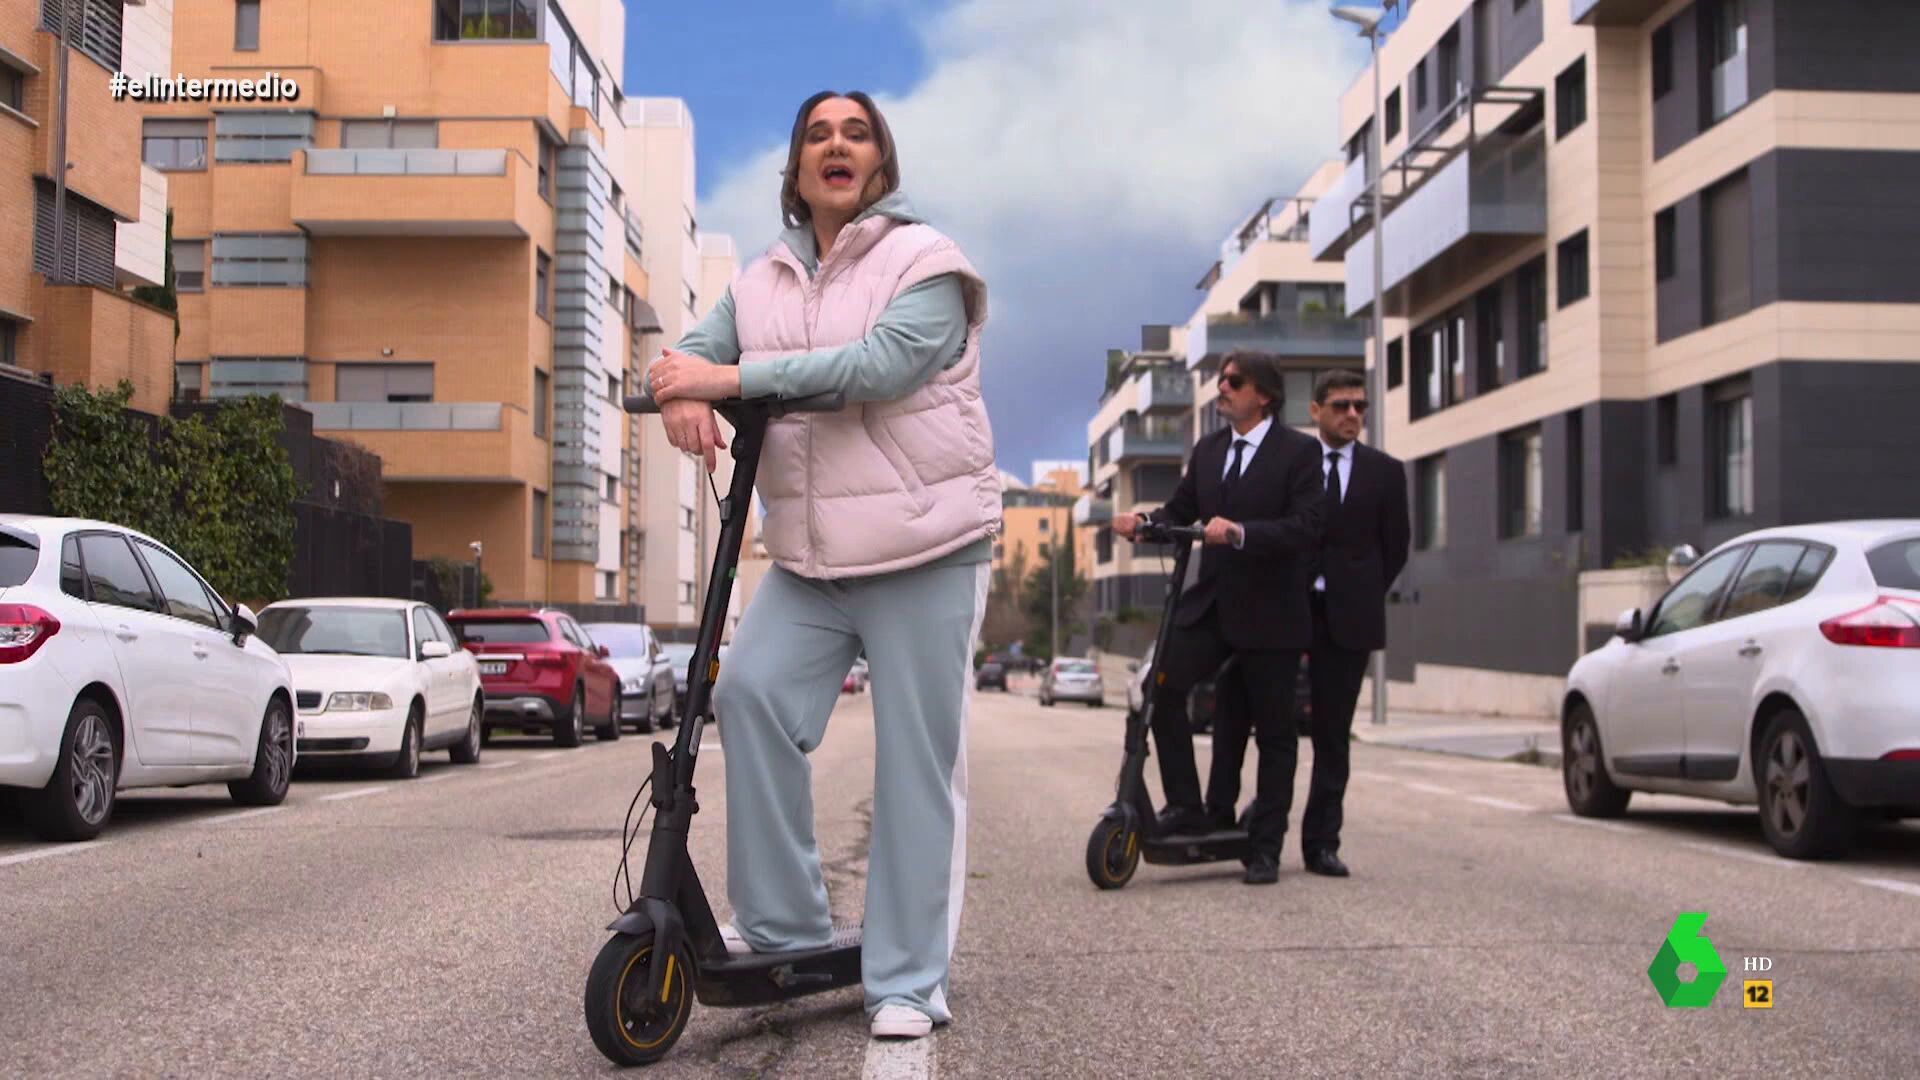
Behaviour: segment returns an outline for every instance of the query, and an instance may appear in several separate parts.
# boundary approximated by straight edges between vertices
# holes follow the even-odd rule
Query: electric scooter
[[[1144,777],[1155,692],[1165,679],[1160,667],[1167,653],[1178,598],[1184,583],[1193,543],[1205,537],[1203,528],[1142,522],[1135,543],[1180,543],[1167,587],[1167,595],[1146,675],[1140,708],[1129,710],[1125,731],[1125,751],[1115,801],[1107,807],[1088,839],[1085,864],[1092,882],[1102,890],[1120,889],[1131,880],[1141,859],[1156,865],[1188,865],[1242,859],[1250,852],[1244,819],[1238,827],[1195,834],[1171,834],[1162,831]]]
[[[653,743],[650,803],[655,814],[638,894],[608,929],[613,932],[592,963],[585,986],[585,1018],[595,1046],[610,1060],[624,1066],[651,1064],[666,1055],[688,1025],[693,1001],[716,1007],[760,1006],[861,983],[861,939],[858,927],[838,931],[828,948],[770,954],[730,954],[686,846],[692,819],[698,810],[692,778],[704,727],[711,721],[711,692],[719,671],[717,651],[732,589],[719,585],[708,591],[689,673],[686,712],[672,751]],[[718,508],[722,526],[710,581],[729,584],[735,575],[768,421],[791,412],[831,412],[844,407],[838,394],[791,400],[728,400],[713,404],[735,429],[731,451],[736,464],[728,493]],[[644,394],[624,398],[628,413],[659,413],[658,404]],[[622,869],[635,832],[623,829]]]

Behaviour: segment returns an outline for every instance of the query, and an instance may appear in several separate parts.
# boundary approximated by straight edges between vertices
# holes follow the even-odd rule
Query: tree
[[[1027,621],[1027,630],[1024,641],[1025,650],[1031,655],[1052,659],[1052,632],[1054,624],[1054,569],[1058,567],[1058,622],[1063,640],[1071,635],[1072,628],[1080,624],[1078,614],[1079,606],[1087,591],[1087,580],[1077,572],[1074,547],[1069,538],[1067,543],[1051,542],[1045,560],[1025,577],[1019,606]]]
[[[981,641],[991,651],[997,651],[1025,637],[1027,630],[1026,618],[1018,604],[1019,583],[1024,580],[1026,560],[1024,550],[1016,550],[994,573],[982,626]]]

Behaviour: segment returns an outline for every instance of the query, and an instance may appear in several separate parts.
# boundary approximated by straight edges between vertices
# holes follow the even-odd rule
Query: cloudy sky
[[[700,227],[733,235],[745,261],[778,235],[778,176],[794,111],[816,89],[868,90],[886,114],[899,143],[905,193],[932,223],[956,239],[988,282],[991,315],[983,340],[983,378],[1002,468],[1025,478],[1034,458],[1086,458],[1086,428],[1102,389],[1106,349],[1138,347],[1141,323],[1185,323],[1202,297],[1195,287],[1233,226],[1268,196],[1291,193],[1336,148],[1335,100],[1365,63],[1365,47],[1318,2],[1295,0],[870,0],[747,0],[711,5],[670,5],[629,0],[628,95],[684,97],[695,116]]]

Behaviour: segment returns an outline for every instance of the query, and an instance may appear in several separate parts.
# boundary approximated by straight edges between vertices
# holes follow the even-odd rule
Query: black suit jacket
[[[1197,441],[1188,467],[1168,503],[1148,516],[1164,523],[1189,526],[1219,516],[1244,526],[1245,547],[1199,544],[1200,579],[1181,596],[1175,611],[1176,625],[1192,626],[1216,610],[1221,637],[1233,648],[1251,650],[1306,649],[1312,641],[1308,562],[1320,545],[1327,507],[1318,458],[1318,441],[1284,425],[1276,418],[1250,462],[1246,463],[1231,498],[1222,498],[1223,477],[1234,433],[1227,427]]]
[[[1360,652],[1386,647],[1385,596],[1408,560],[1411,535],[1405,468],[1401,460],[1357,442],[1346,448],[1352,451],[1351,473],[1342,501],[1335,506],[1328,498],[1328,520],[1318,560],[1318,572],[1326,581],[1326,624],[1335,645]],[[1317,454],[1325,454],[1315,439]]]

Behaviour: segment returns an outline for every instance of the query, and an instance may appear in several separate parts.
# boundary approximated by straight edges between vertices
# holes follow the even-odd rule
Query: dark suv
[[[559,746],[579,746],[590,723],[599,739],[620,738],[621,687],[618,673],[607,661],[608,649],[595,643],[570,615],[549,609],[464,609],[451,612],[447,620],[477,661],[486,704],[482,730],[483,743],[489,741],[494,728],[550,731]]]
[[[1003,691],[1007,690],[1007,672],[1004,665],[995,661],[987,661],[976,671],[976,690],[983,690],[990,687]]]

